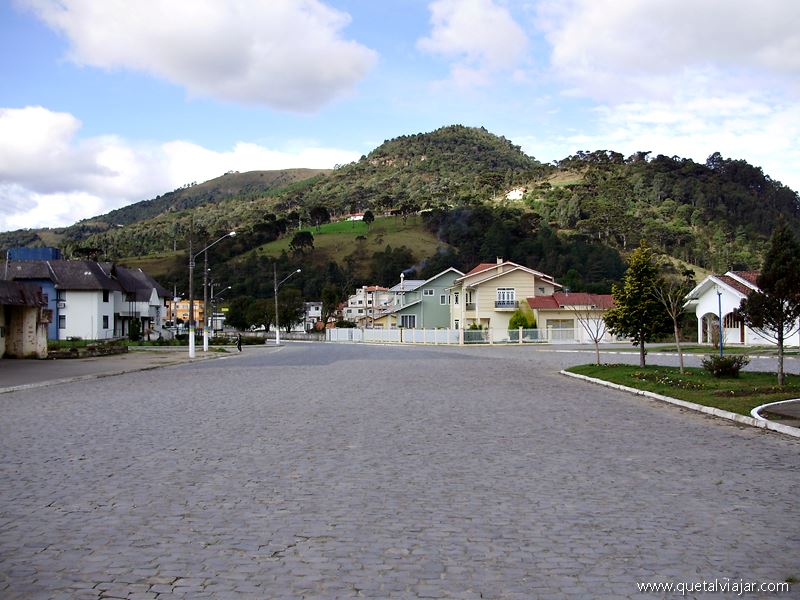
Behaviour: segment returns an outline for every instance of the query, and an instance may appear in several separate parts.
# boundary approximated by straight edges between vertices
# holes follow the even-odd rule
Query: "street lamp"
[[[295,271],[292,272],[279,282],[277,280],[277,263],[273,263],[274,279],[274,296],[275,316],[276,346],[280,346],[280,327],[278,317],[278,290],[281,285],[294,275],[301,272],[299,268]]]
[[[723,356],[723,319],[721,301],[722,292],[720,288],[716,287],[716,292],[718,296],[718,305],[719,327],[719,354],[722,359]]]
[[[211,288],[211,296],[209,300],[212,309],[210,315],[210,319],[208,315],[206,315],[208,325],[213,333],[214,329],[214,315],[215,299],[223,294],[228,290],[232,289],[232,286],[227,286],[218,291],[219,292],[214,293],[214,288],[215,284],[212,282],[210,286]]]
[[[189,264],[189,358],[195,358],[195,341],[194,337],[195,331],[194,299],[193,292],[193,272],[195,265],[195,260],[200,254],[204,254],[204,314],[207,310],[207,288],[208,266],[207,250],[224,239],[235,236],[237,232],[233,231],[226,234],[208,245],[197,253],[193,253],[192,242],[192,237],[190,234],[189,245],[189,253],[190,257]],[[208,345],[208,332],[205,326],[205,315],[204,318],[204,351],[207,351]]]

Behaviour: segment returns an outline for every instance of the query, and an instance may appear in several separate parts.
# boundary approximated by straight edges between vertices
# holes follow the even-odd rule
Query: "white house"
[[[139,269],[128,269],[111,264],[90,261],[50,260],[9,261],[7,276],[9,280],[36,283],[54,293],[53,329],[49,335],[51,339],[79,338],[93,340],[109,339],[127,336],[130,330],[130,321],[139,320],[141,331],[159,335],[163,326],[165,300],[169,294],[165,289]]]
[[[322,302],[317,301],[315,302],[304,302],[304,317],[303,324],[305,332],[314,330],[316,325],[322,318]]]
[[[745,325],[743,321],[736,316],[734,311],[740,306],[741,300],[747,297],[751,291],[758,290],[757,280],[759,273],[752,271],[729,271],[723,275],[710,275],[698,284],[687,296],[686,309],[694,310],[697,320],[697,343],[711,343],[713,335],[718,328],[721,314],[723,323],[723,344],[748,345],[776,344],[773,338],[763,336]],[[800,345],[800,332],[785,341],[786,345]]]
[[[342,312],[345,320],[356,322],[360,319],[370,316],[374,317],[392,304],[392,295],[387,288],[375,285],[370,286],[363,286],[357,289],[353,295],[349,296],[348,300]]]

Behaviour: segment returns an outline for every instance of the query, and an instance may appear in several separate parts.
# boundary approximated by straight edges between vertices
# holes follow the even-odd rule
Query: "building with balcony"
[[[495,263],[481,263],[461,277],[457,278],[449,289],[450,297],[450,327],[458,329],[478,326],[484,329],[507,330],[511,316],[527,298],[550,295],[562,287],[551,276],[509,261],[498,258]]]
[[[48,339],[57,340],[74,338],[97,340],[125,337],[129,334],[131,321],[137,320],[143,333],[157,336],[161,334],[165,313],[166,290],[140,269],[130,269],[106,262],[38,259],[8,261],[3,273],[5,279],[38,285],[48,299],[47,309],[52,318],[48,327]]]

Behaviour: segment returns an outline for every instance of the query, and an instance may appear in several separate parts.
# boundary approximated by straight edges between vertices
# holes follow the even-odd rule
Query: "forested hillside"
[[[20,230],[0,233],[0,248],[19,246],[61,246],[68,250],[75,246],[86,245],[84,241],[95,235],[88,245],[96,244],[111,256],[122,254],[146,254],[154,251],[154,243],[161,249],[165,249],[176,236],[183,236],[184,220],[187,231],[191,209],[202,206],[207,207],[197,215],[209,213],[209,219],[200,219],[202,224],[215,223],[226,213],[212,206],[219,203],[227,203],[227,210],[239,211],[234,205],[240,202],[244,205],[243,210],[247,212],[246,205],[254,203],[259,206],[270,206],[275,203],[274,195],[291,188],[296,184],[303,186],[326,174],[330,170],[308,169],[287,169],[273,171],[231,172],[202,183],[191,182],[171,192],[118,209],[105,214],[80,221],[69,227],[35,230]],[[138,223],[145,224],[121,233],[119,229]],[[139,245],[134,241],[137,237],[142,241]]]
[[[319,297],[326,284],[343,288],[366,282],[392,284],[402,269],[425,277],[452,265],[466,270],[476,263],[501,256],[546,272],[574,290],[607,291],[624,270],[623,255],[643,238],[663,253],[709,270],[758,268],[765,243],[776,222],[783,220],[800,233],[800,200],[797,194],[746,162],[713,155],[704,163],[640,152],[628,157],[613,151],[582,152],[551,165],[542,164],[509,141],[483,130],[458,125],[387,141],[362,159],[326,173],[300,170],[230,174],[115,211],[64,230],[0,234],[0,245],[60,243],[71,254],[90,247],[112,260],[146,261],[167,286],[185,286],[187,237],[193,225],[196,244],[236,229],[237,236],[214,249],[213,260],[221,280],[241,294],[270,295],[265,275],[276,259],[284,269],[302,266],[304,272],[292,281],[308,298]],[[324,243],[289,244],[300,228],[368,209],[379,218],[374,228],[345,229]],[[399,234],[390,219],[402,220],[404,240],[415,231],[426,243],[384,247],[383,242]],[[525,190],[520,199],[506,200],[511,189]],[[312,236],[321,234],[316,227],[307,230]]]
[[[758,267],[765,241],[778,221],[784,218],[796,231],[800,222],[800,201],[796,192],[772,180],[759,169],[742,160],[725,159],[716,153],[703,164],[677,157],[658,156],[650,159],[647,153],[638,153],[626,159],[618,152],[601,151],[579,154],[560,161],[558,167],[561,172],[573,171],[581,175],[571,184],[555,187],[546,182],[537,183],[529,196],[532,208],[554,228],[584,234],[605,244],[623,250],[635,246],[642,237],[662,252],[708,269],[723,270],[730,268],[745,269]]]

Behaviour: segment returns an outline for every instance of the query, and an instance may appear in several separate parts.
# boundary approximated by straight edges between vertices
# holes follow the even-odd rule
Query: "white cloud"
[[[22,0],[48,25],[67,36],[71,45],[69,55],[75,63],[105,68],[126,68],[143,71],[184,87],[192,94],[292,111],[313,111],[332,99],[350,91],[376,63],[377,55],[371,49],[342,37],[341,31],[350,21],[349,15],[331,8],[319,0],[168,0],[138,0]]]
[[[497,4],[492,0],[436,0],[430,4],[432,28],[429,36],[418,40],[417,47],[422,50],[451,60],[451,78],[454,83],[466,87],[485,85],[491,82],[493,74],[502,71],[513,71],[515,66],[524,58],[528,45],[528,40],[524,32],[506,8]]]
[[[271,149],[252,143],[240,142],[228,151],[216,151],[185,141],[178,140],[152,145],[136,145],[116,136],[103,136],[82,140],[76,138],[82,124],[72,114],[55,112],[42,107],[27,107],[20,109],[0,109],[0,231],[21,228],[65,226],[131,203],[151,198],[193,181],[201,182],[218,176],[227,171],[268,170],[290,168],[327,168],[359,159],[359,153],[307,143],[288,150]]]
[[[746,91],[761,83],[768,83],[797,91],[797,80],[800,70],[800,4],[793,0],[772,0],[757,3],[750,0],[672,0],[668,2],[643,2],[639,0],[545,0],[539,4],[538,22],[552,47],[551,65],[555,73],[575,86],[577,92],[606,100],[621,101],[635,97],[666,98],[678,92],[714,93],[723,88],[729,91]]]
[[[544,140],[531,137],[519,140],[527,151],[545,161],[560,159],[581,150],[609,149],[629,155],[637,151],[651,151],[656,154],[689,158],[702,163],[711,154],[718,151],[727,158],[742,159],[763,169],[766,174],[795,190],[800,190],[800,172],[796,169],[800,161],[800,113],[793,103],[779,104],[755,95],[749,97],[736,95],[701,98],[680,98],[667,102],[636,102],[604,106],[597,109],[597,121],[591,129]]]

